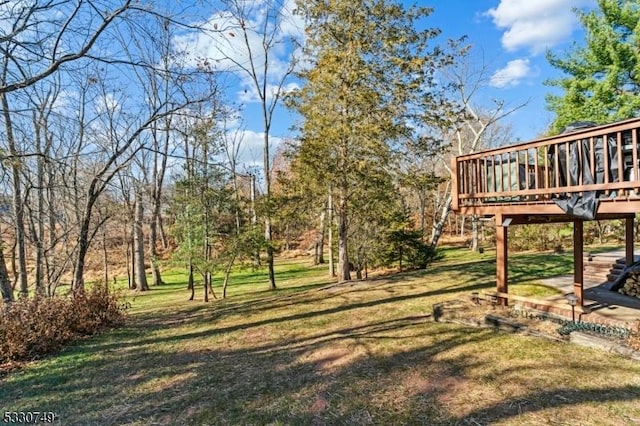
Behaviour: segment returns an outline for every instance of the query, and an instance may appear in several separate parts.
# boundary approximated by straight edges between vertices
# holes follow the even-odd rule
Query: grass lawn
[[[142,295],[128,296],[133,308],[127,326],[81,342],[52,357],[0,378],[0,404],[4,411],[55,411],[61,424],[131,425],[202,424],[220,425],[254,424],[291,425],[308,424],[449,424],[454,425],[501,424],[626,425],[640,423],[640,364],[614,355],[567,344],[452,324],[434,323],[430,317],[432,304],[478,290],[494,288],[495,253],[473,254],[461,249],[444,249],[444,258],[423,271],[408,272],[333,287],[324,267],[311,267],[308,260],[280,260],[275,264],[280,291],[266,292],[265,272],[239,271],[234,277],[227,300],[189,302],[183,274],[166,273],[167,284]],[[543,277],[571,273],[571,253],[564,255],[512,255],[510,291],[526,294],[549,294],[554,292],[535,281]]]

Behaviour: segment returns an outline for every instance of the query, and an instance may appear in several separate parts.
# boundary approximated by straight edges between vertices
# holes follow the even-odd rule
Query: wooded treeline
[[[342,280],[365,277],[370,268],[386,265],[424,268],[435,255],[435,249],[446,226],[456,234],[470,223],[472,248],[478,248],[479,218],[450,218],[449,157],[508,142],[511,134],[501,120],[523,105],[507,105],[495,100],[489,105],[477,98],[491,71],[474,55],[471,39],[443,40],[438,29],[425,27],[432,9],[406,6],[394,0],[332,1],[270,1],[222,0],[212,5],[155,2],[61,1],[6,2],[0,5],[0,110],[1,219],[0,287],[4,301],[27,295],[52,296],[63,283],[76,293],[83,293],[89,258],[105,282],[113,279],[113,257],[118,258],[131,286],[142,291],[162,283],[162,260],[172,260],[187,267],[192,299],[197,283],[202,283],[204,299],[215,296],[213,276],[221,273],[223,298],[232,269],[239,263],[266,268],[265,283],[276,289],[273,260],[278,251],[294,248],[315,253],[315,262],[328,264],[328,272]],[[248,165],[244,157],[246,121],[260,122],[262,153],[261,166]],[[286,106],[296,113],[296,124],[288,141],[273,149],[273,123]],[[252,108],[234,103],[230,94],[243,90]],[[552,63],[566,71],[574,62],[552,58]],[[563,98],[551,98],[552,107],[561,115]],[[586,26],[595,26],[595,14],[581,16]],[[584,116],[571,108],[571,117]],[[554,84],[568,86],[567,79]]]

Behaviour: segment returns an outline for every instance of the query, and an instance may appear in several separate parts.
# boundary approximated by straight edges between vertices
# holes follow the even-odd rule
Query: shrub
[[[54,297],[50,298],[20,299],[5,306],[0,312],[0,363],[31,360],[39,358],[46,354],[59,350],[63,345],[80,336],[91,335],[105,328],[123,324],[125,312],[119,307],[117,295],[109,292],[105,284],[95,286],[84,294],[75,298]]]
[[[386,244],[382,254],[382,260],[383,264],[388,266],[398,261],[401,265],[421,269],[425,269],[429,263],[437,258],[437,252],[430,246],[422,241],[422,233],[418,231],[396,230],[386,233],[384,240]]]
[[[509,248],[515,251],[525,251],[529,250],[544,251],[553,249],[557,251],[565,244],[570,244],[572,233],[570,228],[563,224],[537,224],[535,225],[514,226],[509,239]]]

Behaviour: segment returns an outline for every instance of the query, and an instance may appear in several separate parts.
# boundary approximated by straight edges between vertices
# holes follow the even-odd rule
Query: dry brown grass
[[[433,304],[492,287],[492,265],[483,259],[452,263],[445,260],[426,270],[344,285],[328,285],[324,269],[312,268],[303,279],[301,273],[286,274],[309,260],[289,260],[279,265],[281,292],[263,292],[265,281],[229,299],[207,304],[186,301],[182,282],[136,297],[131,323],[125,328],[86,342],[60,355],[0,380],[0,399],[6,410],[49,410],[58,412],[63,424],[274,424],[322,424],[534,425],[547,424],[590,425],[626,425],[640,422],[640,364],[627,359],[565,343],[454,324],[437,323],[430,318]],[[257,277],[247,272],[247,283]]]

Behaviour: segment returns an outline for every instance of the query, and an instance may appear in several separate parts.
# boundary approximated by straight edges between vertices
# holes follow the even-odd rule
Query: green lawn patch
[[[229,424],[272,424],[276,425],[349,424],[515,424],[631,424],[640,420],[640,364],[620,357],[567,344],[452,324],[435,323],[430,317],[432,304],[495,287],[495,254],[469,255],[467,250],[445,250],[443,259],[423,270],[333,286],[324,266],[313,267],[308,259],[288,260],[275,264],[280,291],[267,292],[267,279],[254,270],[240,270],[234,276],[229,299],[210,302],[187,301],[186,276],[178,273],[164,274],[168,283],[145,294],[129,295],[130,317],[126,327],[83,341],[50,358],[0,378],[0,400],[6,411],[55,411],[64,425]],[[513,287],[537,291],[531,280],[572,269],[571,257],[527,254],[513,256]]]

